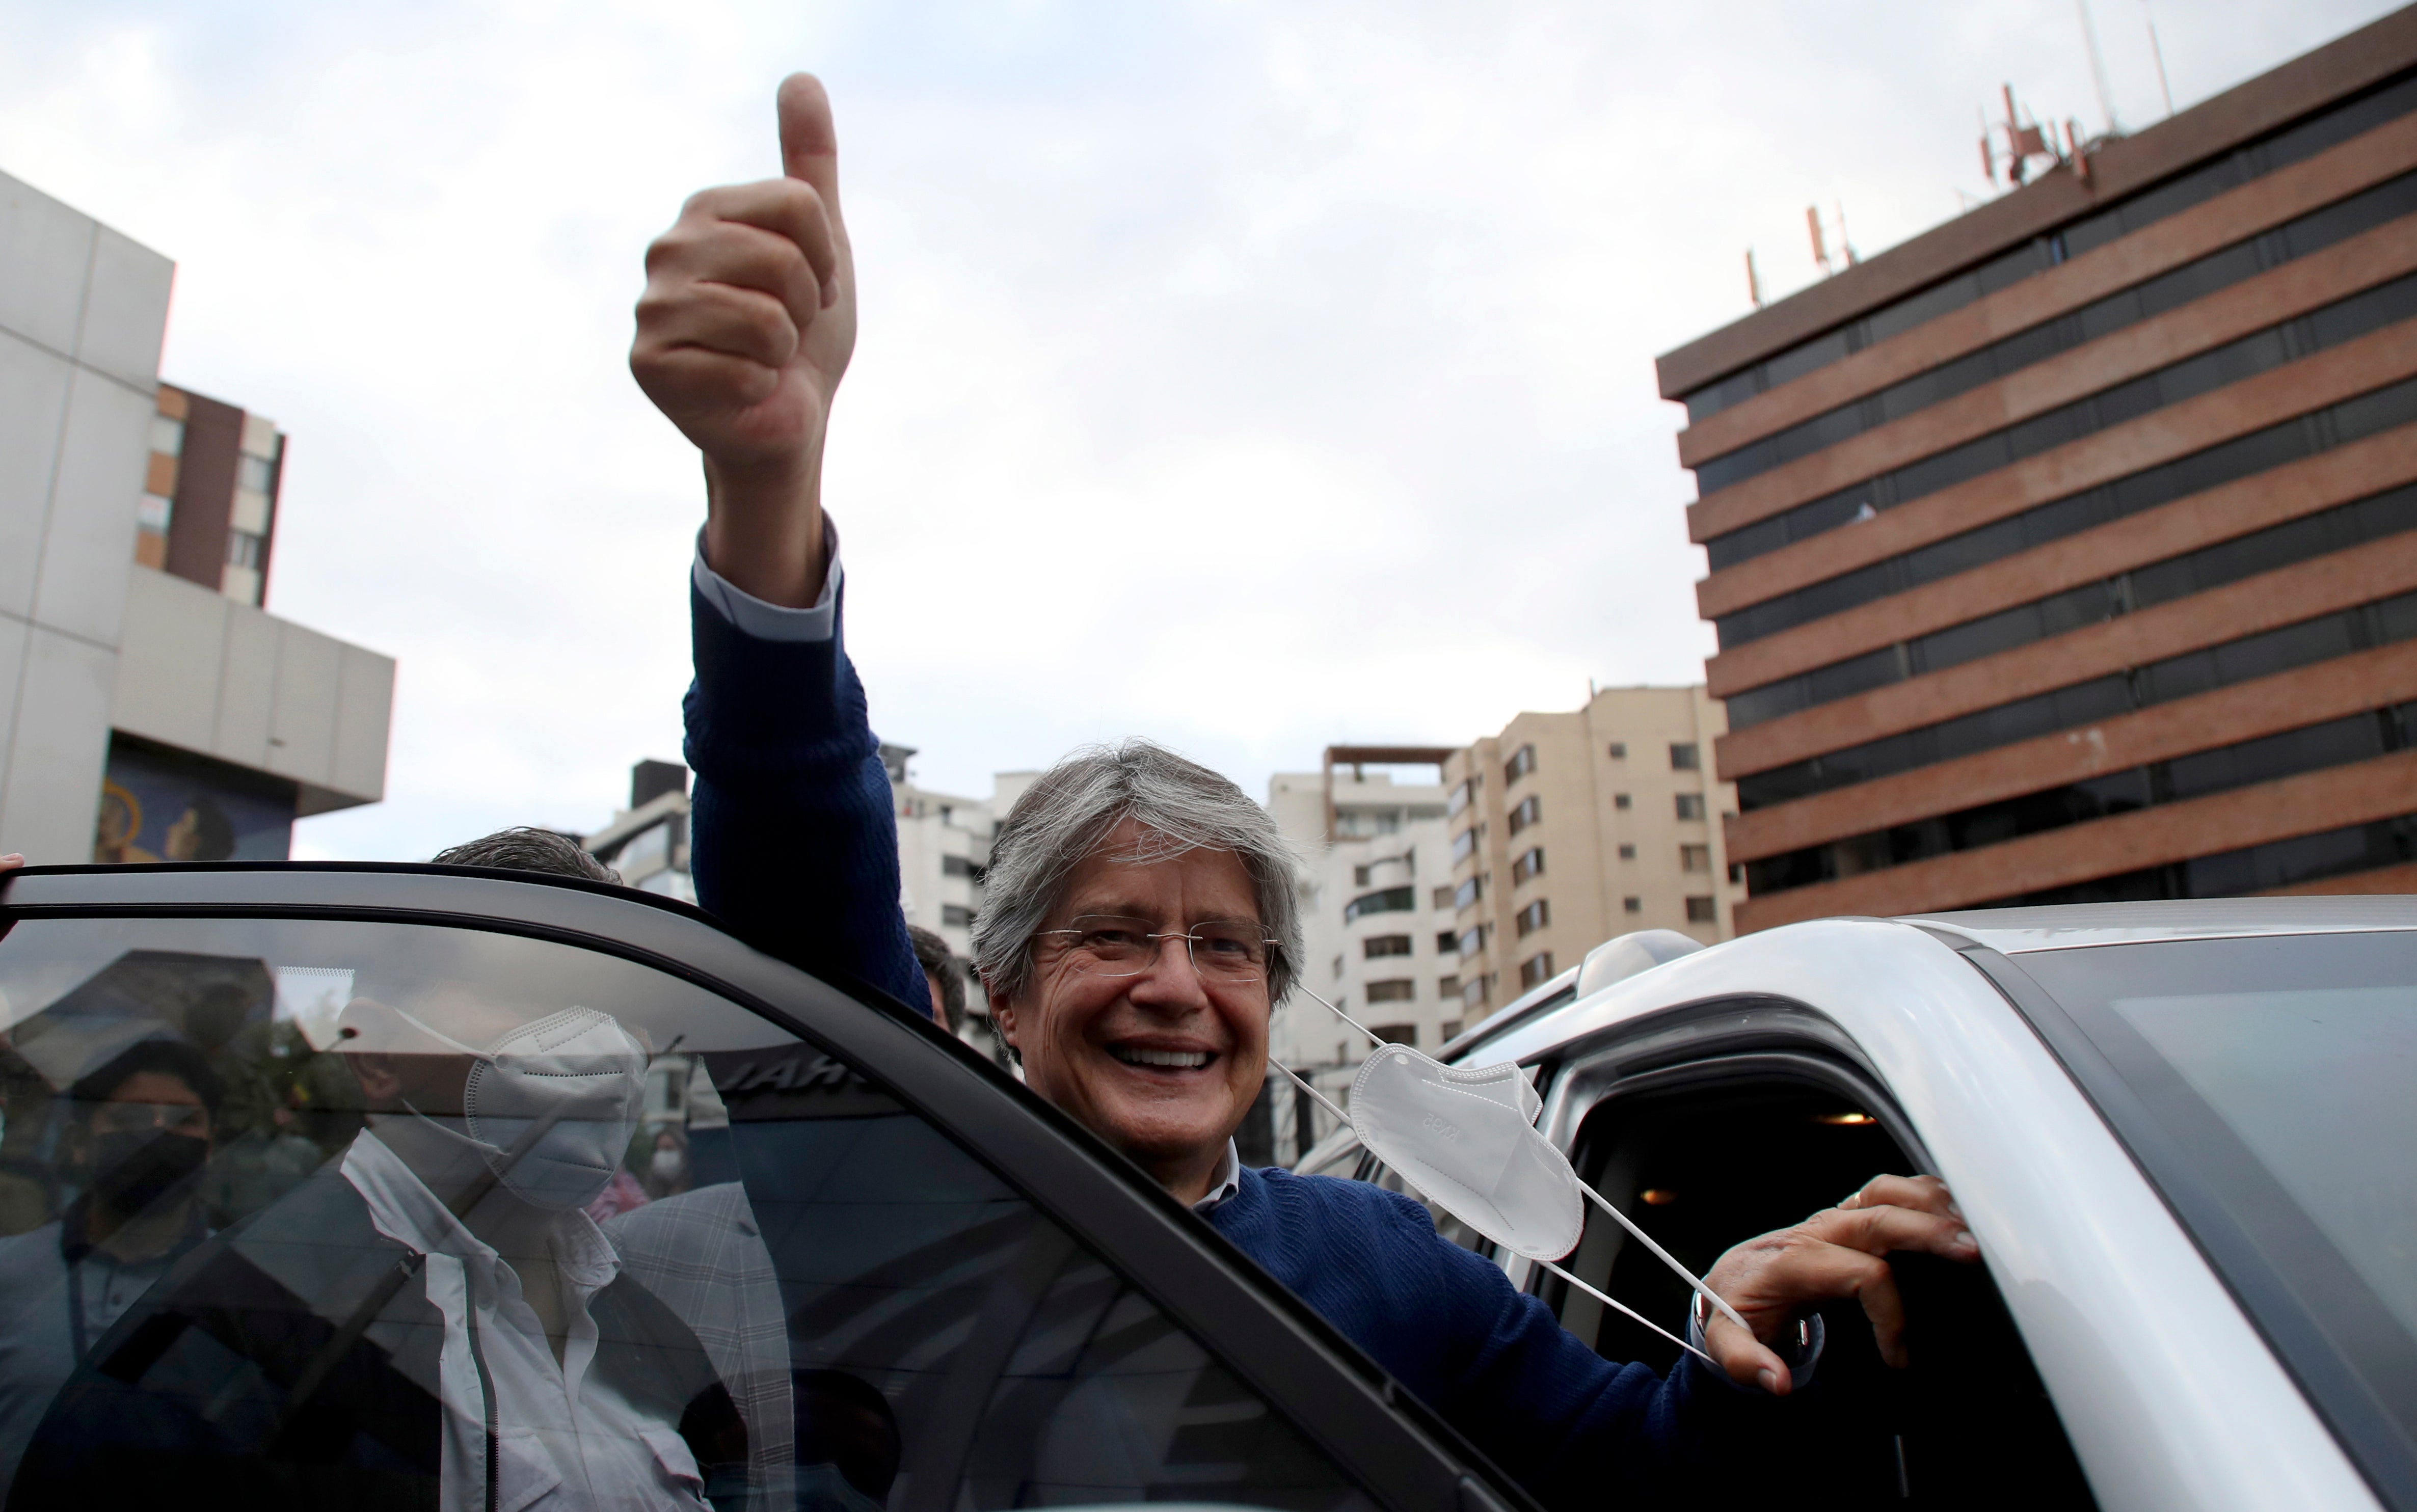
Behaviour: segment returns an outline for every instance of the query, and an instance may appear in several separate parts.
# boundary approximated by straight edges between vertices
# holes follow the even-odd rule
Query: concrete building
[[[1445,825],[1445,791],[1440,783],[1396,782],[1391,767],[1441,767],[1450,748],[1329,747],[1320,772],[1274,774],[1267,804],[1283,834],[1299,848],[1310,882],[1304,903],[1302,983],[1387,1039],[1433,1051],[1461,1028],[1460,978]],[[1341,1102],[1369,1046],[1306,994],[1296,993],[1270,1022],[1269,1054]],[[1331,1128],[1332,1119],[1273,1074],[1242,1140],[1260,1162],[1290,1163]]]
[[[1300,848],[1309,875],[1302,982],[1388,1039],[1433,1050],[1459,1029],[1459,972],[1447,861],[1442,785],[1396,782],[1391,772],[1365,770],[1370,765],[1438,765],[1448,751],[1408,748],[1333,747],[1321,772],[1274,774],[1267,805],[1284,835]],[[1358,1065],[1368,1047],[1316,1004],[1299,999],[1278,1012],[1269,1051],[1295,1067]]]
[[[2127,139],[2085,145],[1994,202],[1660,358],[1661,391],[1689,410],[1679,447],[1701,491],[1687,518],[1712,568],[1697,596],[1720,640],[1706,678],[1728,711],[1716,768],[1740,794],[1726,842],[1750,881],[1741,930],[1813,916],[2037,902],[2305,891],[2407,891],[2417,879],[2417,8],[2403,10]]]
[[[1708,772],[1710,751],[1725,729],[1721,706],[1699,687],[1601,688],[1584,708],[1571,713],[1522,713],[1497,733],[1457,752],[1444,764],[1463,1018],[1468,1024],[1581,960],[1588,950],[1615,936],[1644,929],[1674,929],[1710,945],[1729,936],[1743,890],[1725,852],[1719,818],[1735,809],[1735,790]]]
[[[263,612],[283,439],[271,423],[157,380],[174,264],[39,191],[0,174],[0,846],[40,863],[286,857],[295,819],[380,799],[383,793],[395,663]]]
[[[581,839],[587,852],[616,869],[627,885],[692,903],[696,901],[690,859],[688,769],[680,764],[646,759],[632,765],[631,801],[603,829]]]

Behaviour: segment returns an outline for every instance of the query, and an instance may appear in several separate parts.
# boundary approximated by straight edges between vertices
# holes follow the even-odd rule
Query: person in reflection
[[[56,1220],[0,1242],[0,1486],[6,1486],[50,1402],[94,1344],[185,1255],[210,1236],[197,1180],[208,1157],[222,1099],[222,1083],[201,1052],[179,1041],[158,1038],[138,1041],[71,1085],[68,1165],[89,1182]]]
[[[1877,1177],[1840,1207],[1730,1249],[1709,1279],[1755,1326],[1714,1318],[1704,1331],[1717,1371],[1686,1357],[1665,1376],[1601,1359],[1487,1261],[1439,1237],[1418,1203],[1366,1184],[1242,1168],[1232,1140],[1266,1075],[1268,1022],[1300,965],[1300,881],[1269,815],[1229,781],[1146,741],[1078,753],[1035,782],[1007,816],[996,839],[974,952],[994,1021],[1019,1055],[1030,1086],[1133,1161],[1365,1350],[1551,1506],[1591,1504],[1650,1488],[1703,1489],[1675,1473],[1717,1462],[1726,1489],[1756,1465],[1784,1487],[1803,1470],[1783,1445],[1787,1395],[1814,1367],[1820,1335],[1783,1354],[1800,1316],[1830,1298],[1861,1297],[1887,1359],[1903,1361],[1903,1320],[1885,1253],[1902,1248],[1974,1261],[1976,1245],[1937,1180]],[[631,365],[642,389],[702,452],[707,510],[691,571],[695,679],[685,703],[699,900],[740,935],[804,965],[865,980],[920,1013],[930,993],[902,915],[892,800],[860,683],[844,647],[838,539],[821,507],[820,480],[829,408],[856,340],[856,270],[840,209],[835,133],[822,85],[798,74],[779,88],[780,178],[698,192],[649,249]],[[1247,696],[1248,669],[1220,669],[1209,647],[1195,665],[1148,670],[1220,696]],[[1103,665],[1131,672],[1127,646],[1103,648]]]
[[[633,1278],[582,1208],[603,1187],[635,1131],[647,1051],[609,1015],[575,1006],[533,1019],[461,991],[435,991],[407,1010],[360,997],[344,1008],[337,1036],[370,1109],[368,1128],[294,1193],[198,1250],[100,1340],[38,1428],[9,1496],[10,1508],[83,1505],[97,1485],[125,1503],[174,1499],[204,1485],[245,1506],[327,1506],[328,1499],[464,1511],[529,1504],[559,1489],[571,1505],[618,1509],[698,1508],[717,1472],[747,1462],[746,1428],[693,1332]]]

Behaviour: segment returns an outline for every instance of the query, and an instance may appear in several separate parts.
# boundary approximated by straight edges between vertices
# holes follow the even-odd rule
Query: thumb
[[[820,81],[811,74],[799,72],[783,79],[776,95],[783,174],[809,183],[822,196],[828,212],[836,223],[839,213],[837,183],[837,147],[829,99]]]

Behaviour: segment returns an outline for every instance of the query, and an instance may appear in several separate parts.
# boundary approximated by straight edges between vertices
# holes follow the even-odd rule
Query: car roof
[[[2244,898],[2008,908],[1909,915],[1899,921],[1946,930],[2004,954],[2189,939],[2417,929],[2417,896],[2395,895]]]
[[[1619,980],[1596,992],[1550,1001],[1555,991],[1569,990],[1557,978],[1452,1042],[1438,1053],[1449,1061],[1473,1065],[1500,1058],[1527,1061],[1611,1025],[1684,999],[1716,978],[1734,990],[1740,968],[1779,991],[1802,951],[1824,949],[1828,931],[1882,927],[1901,931],[1904,951],[1968,943],[2011,955],[2103,945],[2199,939],[2417,930],[2417,896],[2328,896],[2137,902],[1965,911],[1884,919],[1866,917],[1809,920],[1740,937]]]

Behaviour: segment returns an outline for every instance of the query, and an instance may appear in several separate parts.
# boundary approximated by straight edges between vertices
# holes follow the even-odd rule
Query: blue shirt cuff
[[[834,635],[838,593],[844,577],[836,528],[825,516],[825,537],[828,568],[820,595],[811,607],[800,609],[774,605],[737,589],[707,565],[703,527],[698,534],[692,569],[692,582],[698,595],[739,632],[754,639],[774,642],[806,643],[829,641]]]

